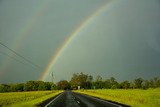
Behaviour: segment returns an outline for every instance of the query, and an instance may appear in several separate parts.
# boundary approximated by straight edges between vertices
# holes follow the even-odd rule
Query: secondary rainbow
[[[66,38],[62,44],[53,55],[51,59],[46,67],[42,73],[39,79],[40,80],[45,80],[45,79],[48,75],[53,67],[57,61],[59,57],[60,57],[63,52],[65,48],[67,48],[71,41],[76,37],[78,33],[84,29],[87,25],[93,21],[95,17],[96,17],[102,13],[107,9],[109,9],[109,7],[113,5],[110,4],[116,1],[108,1],[107,3],[102,6],[94,12],[89,16],[75,29],[68,37],[69,38]]]
[[[21,48],[21,47],[25,40],[28,40],[26,39],[30,36],[30,32],[34,29],[33,28],[36,23],[37,18],[38,19],[40,15],[44,14],[46,9],[47,8],[49,3],[51,2],[49,1],[46,2],[46,1],[42,3],[33,11],[35,11],[31,17],[29,17],[29,18],[24,25],[24,27],[22,27],[17,35],[18,35],[13,41],[11,49],[14,49],[12,50],[16,51]],[[9,68],[11,60],[10,57],[15,57],[13,56],[16,54],[11,54],[9,58],[8,56],[3,62],[1,67],[0,70],[0,71],[4,71],[2,70],[5,69]],[[2,76],[3,73],[3,75],[7,73],[8,72],[2,73],[1,74],[1,78]]]

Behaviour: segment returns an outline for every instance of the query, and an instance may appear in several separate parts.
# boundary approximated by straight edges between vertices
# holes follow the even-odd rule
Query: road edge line
[[[82,93],[77,93],[80,94],[81,94],[85,96],[90,97],[97,100],[104,102],[106,102],[113,105],[120,107],[123,107],[121,105],[110,102],[104,99],[103,99],[93,96]],[[75,91],[75,93],[76,93],[76,92]]]
[[[47,104],[44,106],[47,107],[53,102],[61,96],[64,92],[63,92],[60,94],[52,100]]]

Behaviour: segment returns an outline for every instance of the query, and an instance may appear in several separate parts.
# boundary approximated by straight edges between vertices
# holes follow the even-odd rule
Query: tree
[[[53,82],[50,82],[51,86],[51,90],[57,90],[57,85],[52,83]]]
[[[93,86],[97,89],[101,89],[105,87],[103,86],[105,86],[103,81],[95,81],[94,83],[93,81]]]
[[[96,78],[96,82],[102,81],[102,77],[99,75],[97,75]]]
[[[102,78],[99,74],[98,76],[97,74],[95,82],[93,82],[93,84],[96,89],[100,89],[104,88],[104,81],[103,83]]]
[[[39,83],[36,81],[29,81],[25,83],[24,86],[24,91],[37,91],[39,86]]]
[[[71,83],[71,87],[72,89],[75,88],[77,89],[78,86],[82,86],[80,87],[84,88],[84,83],[87,82],[88,76],[89,75],[83,74],[82,72],[79,74],[80,73],[74,74],[73,75],[70,82]]]
[[[70,89],[70,85],[68,81],[64,80],[62,80],[57,83],[57,87],[59,90],[63,90]]]
[[[24,86],[24,83],[19,83],[21,84],[17,84],[16,87],[16,91],[25,91],[23,90]]]
[[[139,78],[134,80],[135,88],[142,88],[142,84],[143,80],[142,78]]]
[[[54,84],[51,82],[46,82],[44,83],[45,87],[45,90],[51,90],[51,89]]]
[[[144,89],[148,89],[149,87],[149,81],[148,80],[144,80],[142,83],[142,88]]]
[[[110,79],[108,79],[104,81],[104,88],[109,89],[110,89],[112,85]]]
[[[154,80],[154,84],[155,88],[158,88],[160,85],[160,79],[157,77],[156,77],[152,80]]]
[[[88,81],[84,82],[82,82],[80,86],[81,86],[81,88],[87,89],[91,89],[92,87],[92,83]]]
[[[103,83],[102,78],[100,75],[97,75],[95,81],[94,83],[93,81],[93,84],[96,89],[100,89],[104,88],[104,83],[103,85],[104,81]]]
[[[160,87],[160,78],[156,77],[152,79],[149,81],[149,87],[152,88],[156,88]]]
[[[9,92],[10,90],[10,85],[4,84],[0,84],[0,92]]]
[[[113,85],[116,81],[117,80],[113,77],[110,77],[110,80]]]
[[[111,89],[114,89],[119,88],[119,84],[114,77],[110,77],[111,87]]]
[[[157,82],[157,86],[160,87],[160,77],[159,77]]]
[[[93,76],[89,75],[87,78],[86,82],[84,82],[82,87],[84,87],[86,89],[91,89],[92,88]]]
[[[155,88],[154,82],[152,78],[149,82],[149,87],[151,88]]]
[[[130,88],[130,84],[129,81],[125,81],[120,84],[123,89],[127,89]]]
[[[92,82],[93,80],[93,76],[89,75],[87,78],[88,83],[89,82]]]
[[[46,90],[45,82],[41,81],[37,81],[38,87],[38,89],[39,91]]]
[[[23,91],[24,87],[24,83],[19,83],[21,84],[11,84],[10,87],[10,91],[15,92]]]

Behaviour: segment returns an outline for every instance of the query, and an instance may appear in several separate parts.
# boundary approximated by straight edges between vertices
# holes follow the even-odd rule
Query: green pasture
[[[110,89],[106,89],[90,90],[79,90],[75,92],[77,92],[87,94],[92,96],[99,97],[99,98],[108,100],[115,101],[120,103],[129,105],[133,107],[160,107],[160,88],[156,88],[158,89],[150,89],[146,90],[136,89],[127,89],[129,90],[121,89],[113,89],[115,90]]]
[[[58,90],[56,91],[39,91],[23,92],[12,92],[4,93],[0,93],[0,106],[5,107],[19,107],[17,106],[25,107],[29,107],[34,106],[44,101],[45,100],[46,100],[62,92],[63,91],[58,91]]]

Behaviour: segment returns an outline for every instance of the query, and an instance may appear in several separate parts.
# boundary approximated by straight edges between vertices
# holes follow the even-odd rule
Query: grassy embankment
[[[12,92],[4,93],[0,93],[0,106],[5,107],[19,107],[17,106],[22,107],[31,107],[36,105],[56,95],[57,95],[63,91],[33,91],[31,92]]]
[[[113,90],[109,89],[107,91],[107,89],[91,90],[79,90],[75,92],[77,92],[87,94],[93,96],[99,97],[99,98],[108,100],[118,102],[120,103],[129,105],[133,107],[160,107],[160,88],[158,89],[150,89],[146,90],[134,89],[130,89],[126,90],[122,89],[117,89]]]

